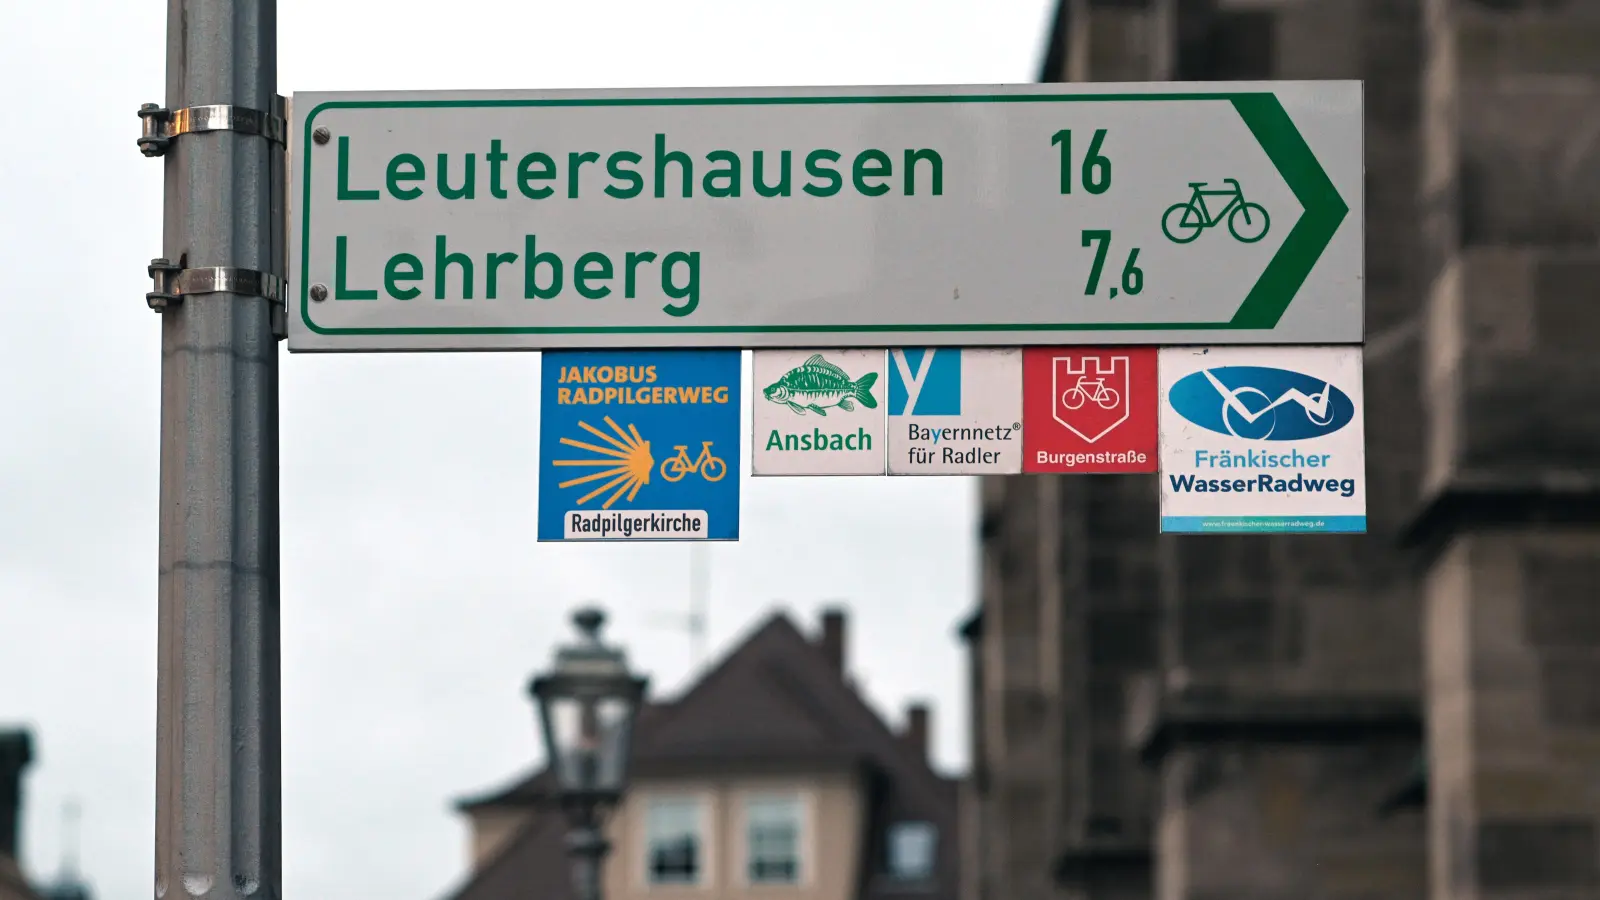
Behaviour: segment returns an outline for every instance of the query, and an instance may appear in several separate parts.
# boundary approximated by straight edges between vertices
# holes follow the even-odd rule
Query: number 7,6
[[[1098,291],[1105,261],[1108,254],[1112,236],[1110,231],[1091,229],[1082,232],[1082,244],[1084,248],[1094,247],[1095,253],[1086,284],[1085,296],[1094,296]],[[1121,278],[1121,291],[1129,296],[1141,293],[1144,283],[1143,271],[1136,265],[1140,249],[1133,248],[1126,259]],[[1118,297],[1118,287],[1112,285],[1108,292],[1110,298]]]
[[[1110,160],[1100,152],[1107,133],[1106,129],[1097,129],[1093,134],[1081,165],[1081,179],[1084,189],[1095,195],[1103,193],[1110,187],[1112,173]],[[1072,130],[1064,129],[1052,134],[1052,145],[1060,147],[1060,193],[1066,195],[1072,192]]]

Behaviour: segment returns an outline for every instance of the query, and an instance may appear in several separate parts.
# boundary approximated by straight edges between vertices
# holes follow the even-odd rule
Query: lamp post
[[[606,617],[595,607],[577,610],[572,620],[583,637],[578,643],[557,648],[552,672],[534,678],[529,687],[539,712],[549,767],[556,779],[557,795],[569,824],[568,850],[572,859],[575,900],[601,900],[601,864],[610,847],[601,834],[605,816],[620,800],[627,783],[633,723],[648,683],[628,670],[625,652],[601,642],[599,633]]]

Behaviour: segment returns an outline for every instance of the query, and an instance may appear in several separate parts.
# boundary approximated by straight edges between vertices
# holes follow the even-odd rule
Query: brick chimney
[[[922,702],[913,702],[906,707],[905,722],[901,737],[925,760],[929,759],[930,739],[930,725],[931,713],[929,705]]]
[[[19,854],[20,818],[22,798],[21,778],[24,770],[32,761],[32,744],[29,732],[18,730],[0,731],[0,856],[9,856],[15,859]]]
[[[847,614],[841,607],[828,607],[821,613],[821,633],[816,643],[836,673],[843,677],[845,672],[847,629]]]

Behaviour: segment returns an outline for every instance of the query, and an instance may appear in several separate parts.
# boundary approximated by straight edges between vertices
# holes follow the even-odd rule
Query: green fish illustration
[[[800,365],[787,372],[775,382],[764,389],[764,395],[769,401],[786,405],[796,413],[803,415],[807,408],[825,417],[827,408],[836,406],[848,412],[854,409],[854,401],[859,401],[866,409],[876,408],[877,402],[870,390],[877,377],[877,372],[871,372],[853,382],[845,371],[816,353]]]

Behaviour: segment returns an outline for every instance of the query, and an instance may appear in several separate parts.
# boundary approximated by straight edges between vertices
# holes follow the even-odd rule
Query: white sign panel
[[[1361,347],[1175,347],[1161,349],[1159,358],[1160,406],[1161,514],[1163,532],[1364,532],[1366,528],[1366,475]]]
[[[1020,349],[970,349],[930,347],[891,349],[888,354],[888,470],[891,475],[1019,474],[1022,467],[1022,353]]]
[[[315,351],[685,347],[902,346],[1358,342],[1362,339],[1363,187],[1362,84],[1346,81],[830,88],[298,94],[294,106],[289,349]]]
[[[886,394],[884,350],[816,350],[755,351],[752,363],[752,475],[883,475],[886,471]]]

